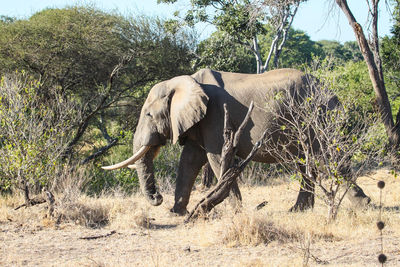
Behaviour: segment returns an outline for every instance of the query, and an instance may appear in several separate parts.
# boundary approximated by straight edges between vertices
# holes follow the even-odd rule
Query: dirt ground
[[[317,200],[316,206],[313,211],[302,213],[291,213],[287,211],[295,200],[298,184],[294,182],[279,182],[269,186],[241,187],[243,198],[243,212],[233,215],[229,203],[221,203],[206,221],[201,219],[194,223],[184,224],[183,217],[172,216],[168,211],[174,202],[171,194],[164,195],[165,203],[158,207],[148,206],[142,196],[120,197],[93,200],[83,199],[85,203],[96,201],[106,203],[109,220],[104,226],[95,228],[86,227],[75,222],[57,224],[43,217],[44,207],[36,207],[14,211],[17,201],[7,199],[0,202],[0,266],[305,266],[379,266],[377,259],[381,249],[381,237],[376,225],[380,210],[373,206],[364,210],[353,210],[347,202],[344,203],[336,222],[328,223],[326,219],[326,208],[321,200]],[[381,170],[360,179],[359,183],[375,204],[379,204],[380,193],[376,186],[377,180],[383,179],[387,183],[382,195],[385,207],[382,218],[385,223],[383,234],[383,249],[388,258],[386,266],[400,266],[400,179],[394,177],[386,170]],[[276,238],[262,239],[265,229],[269,229],[278,233]],[[204,192],[194,191],[191,203],[191,208]],[[269,201],[265,207],[256,212],[255,207],[263,201]],[[274,227],[265,228],[265,224]]]

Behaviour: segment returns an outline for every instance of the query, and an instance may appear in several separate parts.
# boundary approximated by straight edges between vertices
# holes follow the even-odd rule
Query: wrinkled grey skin
[[[240,140],[237,155],[245,158],[266,128],[274,132],[270,123],[274,118],[262,109],[266,105],[279,105],[274,99],[275,92],[289,87],[295,98],[297,94],[303,94],[308,88],[306,75],[299,71],[291,69],[283,69],[270,71],[263,74],[244,74],[221,72],[205,69],[199,71],[191,76],[181,76],[159,83],[152,88],[143,106],[134,138],[134,153],[143,146],[151,146],[150,150],[139,160],[135,164],[139,176],[141,189],[152,205],[160,205],[163,200],[157,189],[154,176],[153,160],[159,149],[169,139],[184,146],[180,159],[175,192],[175,203],[171,211],[178,214],[185,214],[191,191],[196,177],[203,165],[208,161],[217,177],[220,172],[220,155],[223,144],[223,125],[224,120],[223,103],[227,104],[232,124],[236,127],[240,125],[251,102],[254,101],[255,107],[250,120]],[[297,200],[292,210],[302,210],[313,207],[314,202],[314,184],[304,178]],[[259,162],[270,163],[276,162],[274,158],[265,148],[261,148],[252,159]],[[359,187],[353,187],[362,192],[361,197],[354,193],[355,201],[368,201]],[[275,134],[271,140],[277,140],[280,136]]]

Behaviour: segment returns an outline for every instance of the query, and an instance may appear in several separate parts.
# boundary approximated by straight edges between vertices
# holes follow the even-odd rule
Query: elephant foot
[[[189,213],[188,212],[186,208],[179,207],[178,208],[175,204],[174,207],[170,209],[170,212],[174,214],[174,215],[181,216],[185,216]]]
[[[289,211],[292,212],[299,212],[304,211],[310,209],[312,209],[314,205],[314,194],[310,192],[303,191],[299,193],[297,200],[295,204]]]
[[[153,194],[146,194],[146,197],[150,204],[154,206],[158,206],[162,204],[163,200],[163,196],[159,193],[157,192]]]

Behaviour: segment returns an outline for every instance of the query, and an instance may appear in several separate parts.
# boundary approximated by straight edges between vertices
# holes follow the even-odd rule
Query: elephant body
[[[232,125],[237,129],[243,120],[252,101],[254,102],[255,107],[250,120],[240,140],[237,155],[243,158],[247,156],[251,150],[254,144],[258,141],[265,129],[270,129],[271,134],[277,130],[272,128],[271,123],[272,118],[270,112],[266,112],[266,105],[271,105],[271,102],[277,102],[273,99],[279,91],[284,88],[293,88],[293,92],[300,92],[308,89],[302,85],[306,85],[305,77],[302,72],[290,69],[283,69],[267,72],[263,74],[244,74],[221,72],[217,72],[206,69],[198,72],[192,76],[197,82],[201,84],[209,99],[207,113],[203,120],[199,122],[199,127],[194,129],[200,131],[198,136],[195,141],[201,144],[204,148],[214,171],[218,168],[219,162],[219,158],[223,144],[223,127],[224,115],[223,106],[226,102]],[[266,149],[260,148],[252,160],[267,163],[276,163],[274,157],[270,155]],[[211,158],[218,158],[215,163]]]
[[[282,69],[270,71],[262,74],[244,74],[214,71],[207,69],[203,69],[190,76],[181,76],[159,83],[151,89],[142,109],[135,135],[133,148],[135,152],[147,147],[145,154],[132,157],[126,161],[108,168],[129,166],[135,167],[138,172],[141,188],[152,205],[161,205],[162,197],[155,186],[153,160],[159,149],[169,139],[184,146],[180,159],[176,184],[175,197],[175,203],[171,211],[180,214],[185,214],[194,182],[202,166],[208,161],[217,177],[220,177],[220,161],[223,142],[224,112],[223,104],[227,104],[231,124],[237,128],[241,123],[247,112],[249,105],[253,101],[255,106],[250,119],[240,139],[237,153],[238,157],[246,157],[266,128],[272,141],[282,138],[272,122],[274,118],[268,110],[279,108],[279,102],[275,98],[280,90],[289,89],[292,97],[300,99],[308,90],[312,90],[309,84],[309,76],[297,70],[291,69]],[[314,206],[314,185],[304,177],[303,182],[294,209],[304,209]],[[267,163],[276,163],[275,159],[265,147],[261,147],[252,160]]]

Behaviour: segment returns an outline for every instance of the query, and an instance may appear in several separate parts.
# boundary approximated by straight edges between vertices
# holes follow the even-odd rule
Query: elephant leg
[[[230,190],[229,198],[231,206],[235,209],[240,209],[242,206],[242,198],[241,194],[237,181],[235,181],[232,185],[231,192]]]
[[[192,188],[196,178],[200,170],[207,160],[205,151],[199,146],[193,142],[188,140],[185,145],[182,152],[180,159],[176,184],[175,197],[175,202],[174,206],[171,210],[171,212],[176,213],[180,215],[185,215],[187,212],[186,208],[189,201]]]
[[[314,182],[308,179],[306,175],[304,175],[305,171],[305,167],[300,165],[300,169],[303,174],[302,175],[302,179],[299,193],[295,204],[290,210],[292,212],[299,211],[303,211],[308,209],[313,208],[314,204],[315,198],[314,194],[315,186]],[[313,175],[315,175],[314,172]]]
[[[203,188],[206,189],[212,188],[211,187],[213,183],[214,173],[208,161],[203,167],[201,183]]]
[[[236,180],[232,185],[231,190],[229,194],[229,198],[231,206],[236,209],[237,208],[241,206],[242,198],[241,193]],[[221,156],[217,154],[213,154],[209,153],[208,152],[207,157],[210,165],[214,173],[218,180],[220,180],[221,163]]]

